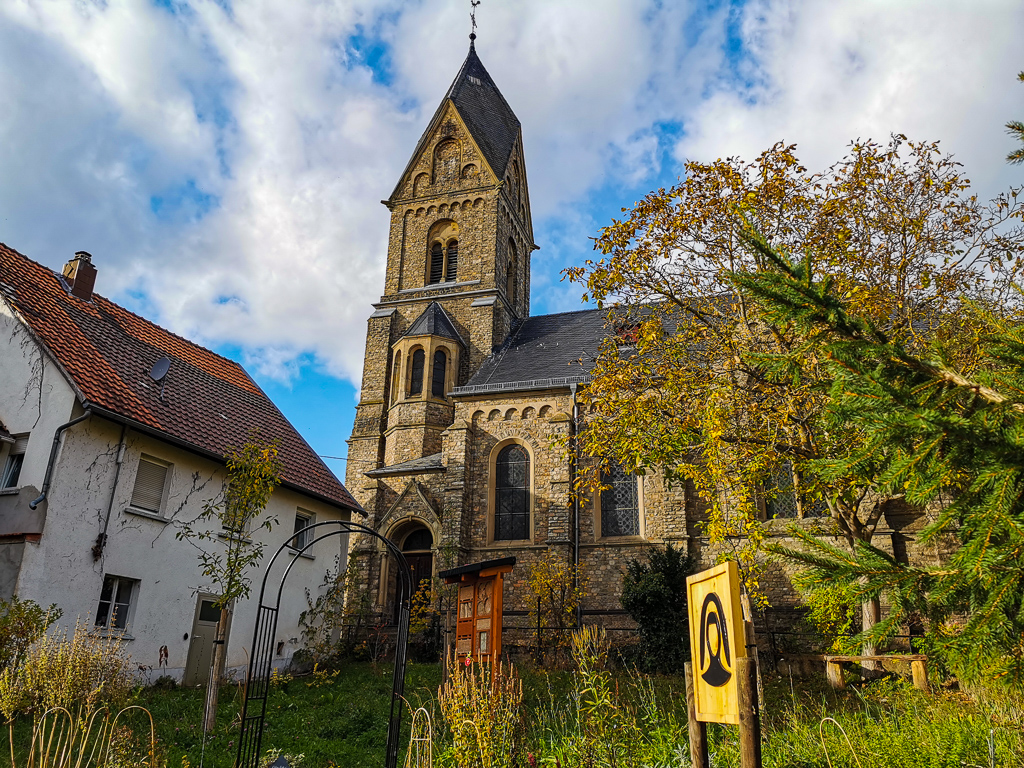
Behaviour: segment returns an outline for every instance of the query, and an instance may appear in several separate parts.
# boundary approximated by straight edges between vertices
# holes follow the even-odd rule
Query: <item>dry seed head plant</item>
[[[54,628],[42,636],[26,651],[17,667],[9,667],[0,672],[0,712],[10,724],[18,714],[27,714],[37,719],[43,712],[62,707],[76,714],[77,718],[84,718],[100,707],[120,707],[126,704],[135,684],[130,658],[117,636],[93,633],[86,624],[79,621],[70,636],[66,628]]]
[[[448,680],[439,690],[438,701],[440,709],[451,735],[451,746],[444,756],[442,764],[466,768],[513,768],[520,765],[524,735],[524,725],[522,715],[522,685],[513,665],[467,663],[451,657],[449,666],[453,671]]]

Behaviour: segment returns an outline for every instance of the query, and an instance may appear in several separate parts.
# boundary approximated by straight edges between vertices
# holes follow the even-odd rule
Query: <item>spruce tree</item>
[[[889,615],[869,630],[867,640],[882,643],[912,620],[924,620],[928,649],[965,681],[1000,684],[1024,693],[1024,325],[973,304],[978,363],[968,372],[948,363],[951,358],[938,342],[927,351],[912,350],[896,335],[850,310],[848,299],[838,295],[831,278],[815,279],[813,256],[796,259],[772,247],[748,225],[744,242],[770,266],[758,272],[732,275],[737,287],[761,306],[769,322],[795,328],[806,341],[793,355],[762,355],[758,361],[768,375],[783,381],[800,373],[799,356],[816,358],[829,373],[819,384],[827,393],[827,414],[836,429],[848,428],[858,434],[858,445],[846,454],[821,461],[822,476],[859,476],[882,496],[902,496],[912,505],[940,509],[920,535],[922,545],[953,543],[952,553],[939,565],[903,564],[872,544],[860,541],[852,552],[795,529],[803,548],[779,548],[782,554],[803,566],[811,583],[848,585],[859,599],[887,599]]]

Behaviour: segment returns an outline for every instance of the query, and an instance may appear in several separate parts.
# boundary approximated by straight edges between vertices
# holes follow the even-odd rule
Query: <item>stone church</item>
[[[467,57],[419,141],[387,204],[391,214],[384,292],[369,319],[361,395],[350,443],[346,485],[369,514],[366,523],[402,547],[419,583],[446,566],[516,556],[518,564],[504,585],[506,614],[526,613],[525,577],[531,563],[543,558],[581,563],[590,580],[582,614],[591,621],[618,623],[624,618],[619,601],[623,564],[651,543],[688,542],[696,533],[683,491],[668,492],[654,475],[639,479],[614,470],[606,480],[611,489],[575,509],[570,491],[573,467],[566,450],[558,445],[572,432],[577,387],[586,383],[588,367],[605,332],[606,311],[599,309],[539,316],[530,316],[530,254],[539,247],[534,242],[521,124],[483,65],[472,43]],[[379,610],[387,614],[394,610],[394,578],[384,553],[367,539],[353,538],[349,551]]]
[[[576,396],[607,332],[605,309],[530,316],[530,255],[537,247],[534,240],[520,122],[479,59],[471,39],[469,54],[420,139],[387,204],[391,217],[384,292],[369,319],[361,395],[349,448],[346,486],[367,512],[365,523],[401,547],[419,584],[444,568],[514,556],[517,564],[503,586],[505,626],[512,644],[530,606],[525,582],[531,565],[542,560],[580,564],[589,582],[582,606],[582,621],[626,629],[632,625],[619,602],[625,563],[652,546],[670,543],[708,563],[713,559],[701,530],[708,506],[691,488],[669,487],[657,472],[636,478],[614,467],[602,480],[609,489],[579,502],[571,494],[574,466],[565,447],[580,417]],[[382,548],[366,537],[352,537],[349,558],[378,612],[395,616],[395,575]],[[894,504],[879,523],[874,543],[905,562],[925,519],[918,511]],[[765,506],[765,518],[781,518],[768,535],[783,538],[796,509],[791,480],[770,479],[779,492]],[[797,601],[786,572],[776,565],[762,587],[776,610]]]

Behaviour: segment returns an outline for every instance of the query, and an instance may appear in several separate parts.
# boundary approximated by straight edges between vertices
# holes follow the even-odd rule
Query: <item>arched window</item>
[[[431,392],[434,397],[445,397],[445,380],[447,365],[447,358],[446,353],[442,350],[437,350],[434,355],[432,377]]]
[[[411,365],[410,395],[418,395],[422,393],[423,387],[423,380],[425,357],[425,353],[423,349],[418,349],[412,354]]]
[[[498,453],[495,468],[495,500],[494,539],[498,541],[530,539],[530,501],[529,497],[530,477],[530,464],[529,455],[523,446],[516,444],[510,444]]]
[[[601,513],[601,537],[622,536],[636,536],[640,535],[638,483],[636,476],[629,474],[618,464],[612,464],[608,471],[602,471],[602,484],[610,487],[601,491],[600,503]]]
[[[445,274],[445,280],[451,282],[457,280],[458,262],[458,251],[459,245],[457,240],[452,240],[447,247],[447,260]]]
[[[517,262],[517,254],[514,241],[510,238],[508,246],[508,259],[506,279],[506,297],[510,303],[515,303],[515,293]]]
[[[429,281],[432,284],[441,282],[443,277],[444,263],[444,249],[440,242],[434,242],[431,248],[431,257]]]

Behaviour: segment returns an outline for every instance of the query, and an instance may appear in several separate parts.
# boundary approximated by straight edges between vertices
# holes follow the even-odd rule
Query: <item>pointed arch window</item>
[[[445,380],[447,368],[447,356],[444,350],[437,350],[434,355],[433,364],[431,390],[431,394],[436,397],[445,397]]]
[[[443,277],[444,263],[444,250],[441,242],[434,242],[431,249],[430,275],[429,280],[431,284],[440,283]]]
[[[445,277],[445,281],[452,282],[457,280],[458,264],[458,254],[459,244],[457,240],[452,240],[447,247]]]
[[[530,461],[528,452],[520,444],[510,444],[499,452],[496,462],[494,539],[498,541],[530,539],[530,501],[529,497],[530,477]]]
[[[425,353],[423,349],[418,349],[412,354],[411,363],[411,374],[410,387],[409,391],[411,396],[420,395],[423,390],[423,379],[425,359]]]

